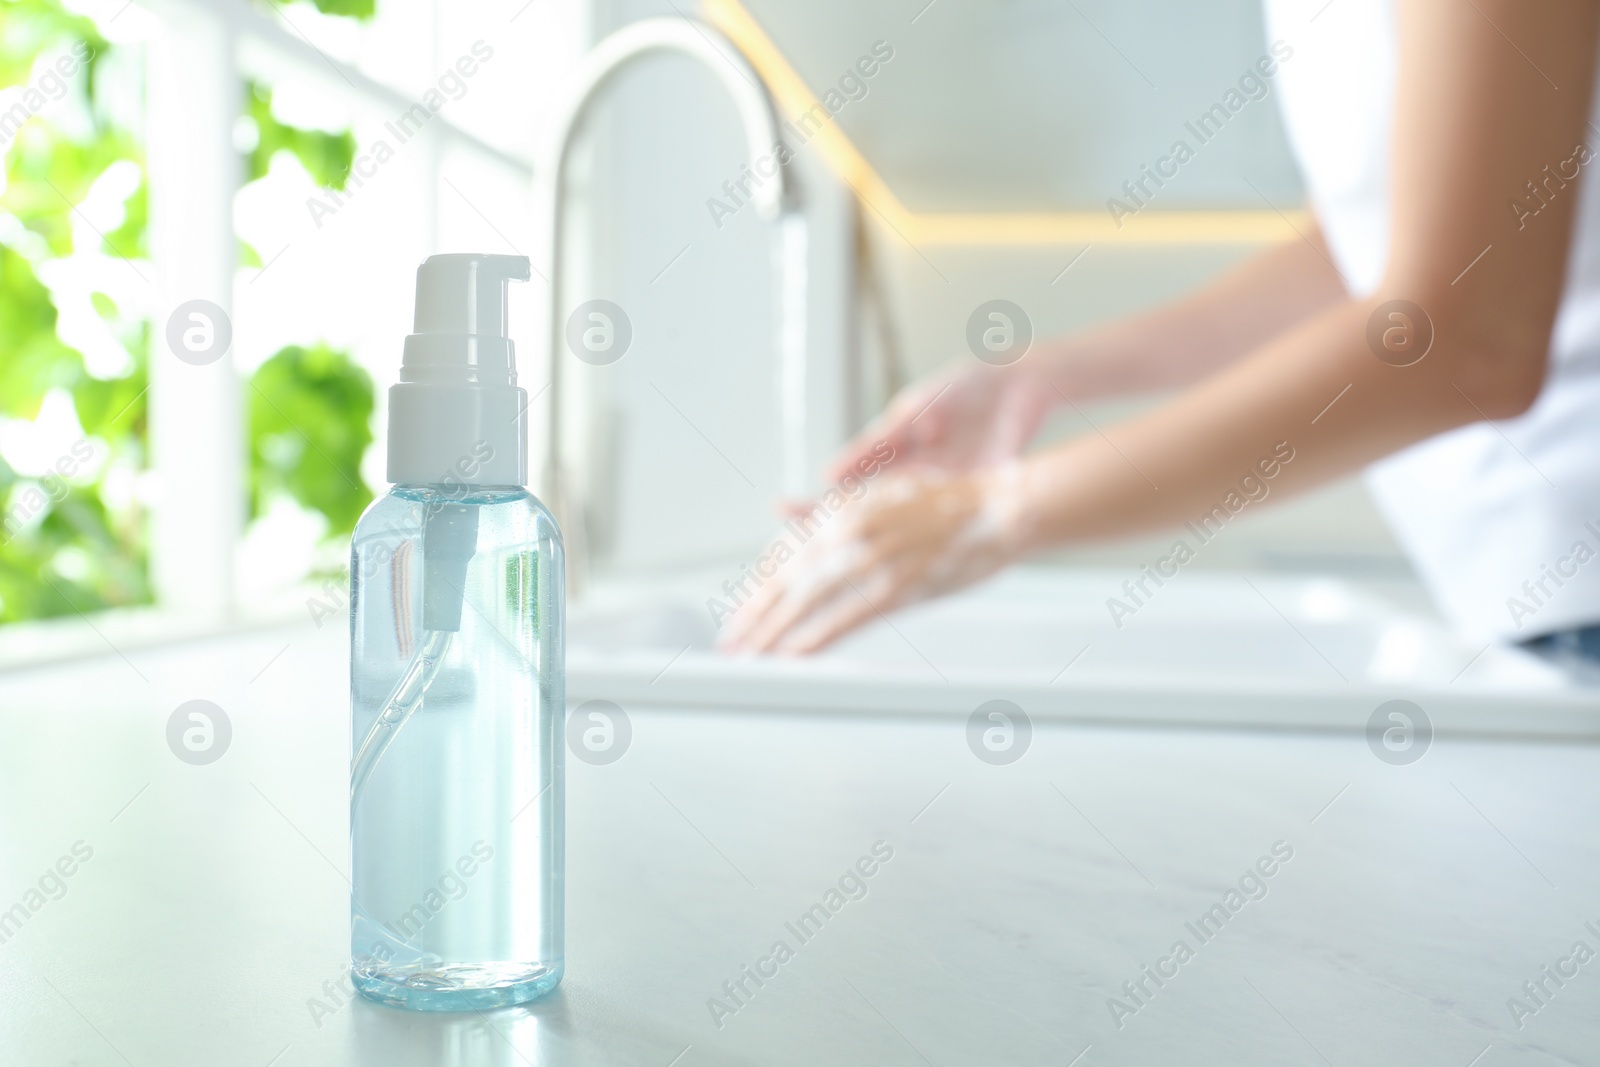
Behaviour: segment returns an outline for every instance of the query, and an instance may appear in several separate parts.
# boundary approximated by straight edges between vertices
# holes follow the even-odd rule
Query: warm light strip
[[[814,145],[831,168],[852,187],[869,209],[912,245],[1112,244],[1265,243],[1291,239],[1311,225],[1304,211],[1146,211],[1126,219],[1120,227],[1104,212],[978,213],[917,213],[907,209],[836,123],[829,120],[805,144]],[[737,46],[766,83],[783,118],[793,119],[821,103],[739,0],[701,0],[706,18]]]

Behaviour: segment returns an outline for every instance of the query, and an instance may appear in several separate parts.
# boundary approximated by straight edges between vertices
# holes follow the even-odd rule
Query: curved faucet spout
[[[715,28],[689,17],[664,17],[635,21],[603,40],[581,61],[554,128],[554,140],[542,176],[543,205],[549,227],[545,276],[550,282],[550,312],[547,330],[550,380],[541,491],[568,535],[568,563],[579,583],[586,560],[581,514],[564,479],[561,458],[561,348],[564,336],[559,283],[565,233],[562,216],[566,188],[564,170],[571,138],[596,94],[635,58],[654,53],[676,53],[696,60],[720,80],[736,107],[749,155],[749,170],[763,177],[748,196],[762,220],[778,223],[775,263],[778,279],[776,347],[779,358],[779,408],[783,428],[783,490],[792,494],[803,492],[805,479],[806,287],[806,226],[792,178],[784,166],[769,167],[781,135],[774,108],[764,84],[737,48]]]
[[[622,69],[638,57],[657,52],[678,53],[697,60],[716,76],[736,106],[753,168],[778,140],[778,124],[769,94],[742,54],[716,29],[693,18],[663,17],[633,22],[601,41],[580,63],[555,126],[553,155],[547,164],[547,181],[553,184],[553,207],[560,209],[565,156],[575,127],[582,120],[594,96]],[[772,182],[757,185],[749,197],[763,220],[773,221],[793,193],[785,170],[778,166]]]

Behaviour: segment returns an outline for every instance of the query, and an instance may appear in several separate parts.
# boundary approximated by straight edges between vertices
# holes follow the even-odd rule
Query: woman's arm
[[[1173,388],[1193,383],[1294,324],[1341,299],[1346,292],[1315,226],[1302,238],[1268,248],[1183,299],[1038,346],[1019,362],[1006,367],[966,362],[907,388],[833,459],[827,476],[836,481],[862,463],[871,463],[884,443],[893,448],[901,468],[920,466],[958,472],[1011,458],[1025,450],[1050,412],[1064,404]]]
[[[1298,323],[1346,298],[1345,288],[1316,226],[1302,237],[1266,249],[1191,294],[1145,313],[1121,319],[1046,345],[1036,355],[1059,392],[1075,402],[1170,389],[1198,381]]]
[[[1391,239],[1384,279],[1371,298],[1341,300],[1147,415],[999,468],[875,490],[810,544],[810,574],[766,583],[738,617],[730,643],[743,648],[803,651],[823,644],[891,606],[956,587],[1037,548],[1179,525],[1210,511],[1263,462],[1292,448],[1295,458],[1275,472],[1275,495],[1325,482],[1426,437],[1478,420],[1514,416],[1530,407],[1542,385],[1548,343],[1562,290],[1577,184],[1550,184],[1546,205],[1532,218],[1510,206],[1566,159],[1583,158],[1599,23],[1592,0],[1399,0],[1399,72],[1391,157]],[[1368,341],[1369,326],[1388,300],[1404,299],[1422,308],[1435,336],[1425,359],[1402,368],[1380,358]],[[1394,323],[1380,315],[1379,334]]]
[[[1371,298],[1341,301],[1170,403],[1109,432],[1115,448],[1098,438],[1080,439],[1027,465],[1028,501],[1035,520],[1025,535],[1029,548],[1177,524],[1210,508],[1280,442],[1288,442],[1298,456],[1275,481],[1277,491],[1313,486],[1437,433],[1482,419],[1512,417],[1530,407],[1542,384],[1551,331],[1561,294],[1578,184],[1569,182],[1536,217],[1519,216],[1510,204],[1576,151],[1586,137],[1597,39],[1596,5],[1585,0],[1527,4],[1513,0],[1404,0],[1398,5],[1399,73],[1391,158],[1391,246],[1383,280]],[[1430,319],[1435,339],[1425,359],[1401,368],[1379,358],[1369,342],[1369,325],[1386,301],[1412,301]]]

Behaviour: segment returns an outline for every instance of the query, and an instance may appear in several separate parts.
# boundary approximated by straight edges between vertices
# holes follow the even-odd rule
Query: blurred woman
[[[1206,521],[1225,522],[1269,483],[1274,500],[1365,468],[1369,487],[1444,613],[1469,637],[1584,647],[1600,658],[1600,543],[1600,212],[1594,94],[1597,5],[1581,0],[1334,0],[1326,6],[1270,0],[1268,36],[1294,48],[1276,75],[1280,102],[1317,225],[1177,303],[1033,350],[1013,366],[966,365],[909,388],[836,459],[836,478],[885,441],[897,454],[890,470],[756,591],[731,620],[724,643],[733,650],[803,652],[818,648],[889,609],[962,586],[1041,549]],[[1047,414],[1060,404],[1182,386],[1173,398],[1135,419],[1023,456]]]

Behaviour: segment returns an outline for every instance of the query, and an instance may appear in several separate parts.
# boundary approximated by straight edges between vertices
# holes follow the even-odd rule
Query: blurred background
[[[1529,1024],[1503,1007],[1594,921],[1600,711],[1590,686],[1531,652],[1467,642],[1435,613],[1357,479],[1242,512],[1126,627],[1107,603],[1173,544],[1174,533],[1071,549],[873,623],[810,659],[721,655],[709,606],[774,541],[781,497],[815,491],[826,458],[910,380],[974,358],[966,328],[982,303],[1010,300],[1049,338],[1168,300],[1310,225],[1271,83],[1126,219],[1108,209],[1270,50],[1255,0],[0,0],[0,826],[0,1063],[404,1064],[1289,1063],[1314,1040],[1330,1062],[1593,1062],[1595,1011],[1580,982]],[[536,273],[510,295],[536,493],[560,507],[572,591],[565,657],[568,977],[534,1008],[419,1018],[349,996],[349,538],[362,509],[386,489],[387,400],[411,326],[416,266],[441,251],[528,255]],[[902,858],[726,1030],[706,1001],[880,837]],[[1220,899],[1278,843],[1301,857],[1127,1033],[1107,999]],[[647,20],[706,56],[646,55],[604,84],[572,131],[559,214],[551,206],[561,119],[596,49]],[[771,147],[747,144],[738,107],[765,94],[794,152],[781,219],[762,218],[747,175]],[[573,314],[606,300],[629,327],[620,359],[586,360],[564,338]],[[1065,407],[1040,441],[1090,433],[1161,398]],[[1297,33],[1361,25],[1372,5],[1305,0]],[[41,891],[77,842],[96,857],[59,903]],[[200,750],[181,732],[198,703],[217,726]]]
[[[414,268],[429,253],[466,250],[543,256],[551,227],[539,199],[558,102],[581,56],[608,33],[639,18],[686,13],[670,0],[508,0],[458,7],[439,1],[0,0],[0,134],[5,155],[0,210],[0,610],[7,659],[96,645],[82,618],[132,640],[293,613],[345,586],[346,539],[365,505],[384,488],[386,398],[410,324]],[[1170,298],[1301,224],[1301,196],[1272,95],[1250,106],[1126,227],[1112,226],[1106,204],[1268,49],[1254,0],[1185,5],[1172,0],[973,3],[709,0],[695,12],[732,38],[773,93],[779,120],[798,121],[820,98],[843,102],[799,145],[793,170],[806,223],[804,478],[903,383],[967,355],[962,332],[973,307],[999,295],[1021,304],[1045,337]],[[512,288],[521,385],[562,410],[563,461],[580,497],[586,566],[599,578],[734,567],[763,549],[785,484],[775,321],[781,297],[771,225],[725,191],[749,160],[733,103],[710,71],[669,55],[632,64],[592,107],[568,155],[565,254],[557,278]],[[1196,567],[1334,570],[1406,586],[1407,565],[1354,480],[1274,509],[1250,510]],[[546,396],[548,319],[598,297],[624,308],[634,336],[625,358],[605,367],[567,361],[558,395]],[[166,337],[175,309],[197,299],[217,305],[232,333],[225,356],[202,366],[175,359]],[[1063,553],[1071,562],[1139,566],[1169,537]],[[1084,432],[1155,398],[1066,412],[1046,437]],[[431,91],[440,105],[425,122],[401,119]],[[544,420],[534,419],[532,470],[540,469]],[[868,54],[880,58],[872,76],[850,78]]]

